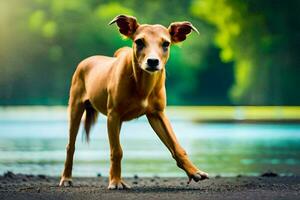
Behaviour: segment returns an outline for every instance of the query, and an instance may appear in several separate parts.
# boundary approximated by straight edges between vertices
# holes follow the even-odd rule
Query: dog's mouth
[[[152,74],[153,73],[157,72],[161,70],[160,65],[154,66],[150,66],[146,64],[145,63],[144,67],[142,67],[143,70],[147,72]]]
[[[161,70],[159,68],[155,67],[156,68],[150,67],[148,67],[144,70],[151,72],[155,72]]]

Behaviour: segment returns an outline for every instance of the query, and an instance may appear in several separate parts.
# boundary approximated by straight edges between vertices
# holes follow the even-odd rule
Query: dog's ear
[[[192,30],[199,34],[198,30],[192,25],[193,24],[187,21],[183,21],[185,22],[174,22],[169,25],[168,29],[171,36],[172,43],[177,43],[185,40],[187,35],[191,33]]]
[[[132,16],[122,15],[118,15],[108,24],[110,25],[116,23],[118,23],[117,24],[119,28],[120,33],[128,37],[132,38],[132,37],[139,25],[137,22],[136,18]]]

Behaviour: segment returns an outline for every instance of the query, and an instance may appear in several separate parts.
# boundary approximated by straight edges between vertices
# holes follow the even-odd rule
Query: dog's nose
[[[159,60],[158,59],[150,58],[148,59],[147,60],[147,65],[152,68],[157,67],[159,63]]]

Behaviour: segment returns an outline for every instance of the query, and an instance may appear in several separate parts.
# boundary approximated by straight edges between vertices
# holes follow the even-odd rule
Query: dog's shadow
[[[200,191],[198,192],[203,191],[203,189],[194,187],[183,186],[175,187],[169,186],[171,187],[163,186],[136,186],[129,189],[121,190],[117,190],[117,191],[129,193],[154,193],[152,192],[159,193],[177,192]]]

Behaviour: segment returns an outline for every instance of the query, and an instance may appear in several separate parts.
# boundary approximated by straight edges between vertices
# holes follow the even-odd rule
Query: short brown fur
[[[67,154],[64,169],[60,183],[61,187],[71,185],[71,180],[74,150],[76,138],[83,113],[86,112],[85,127],[88,139],[90,129],[92,125],[96,120],[98,111],[107,116],[107,123],[110,148],[110,158],[111,164],[109,178],[109,189],[119,189],[130,188],[122,179],[121,174],[121,168],[122,150],[119,137],[122,122],[146,115],[150,124],[159,137],[169,150],[176,161],[178,166],[184,170],[189,178],[189,183],[191,180],[198,181],[208,178],[207,173],[200,171],[189,159],[185,151],[179,144],[169,121],[164,112],[166,105],[165,74],[165,65],[169,57],[169,45],[183,41],[192,30],[198,32],[196,28],[189,22],[177,22],[173,23],[167,28],[161,25],[139,25],[134,17],[123,15],[118,15],[110,24],[117,23],[121,33],[134,41],[133,48],[125,47],[118,49],[115,53],[114,57],[98,56],[89,57],[81,62],[78,66],[73,76],[70,92],[69,105],[70,124],[69,125],[69,142],[67,146]]]

